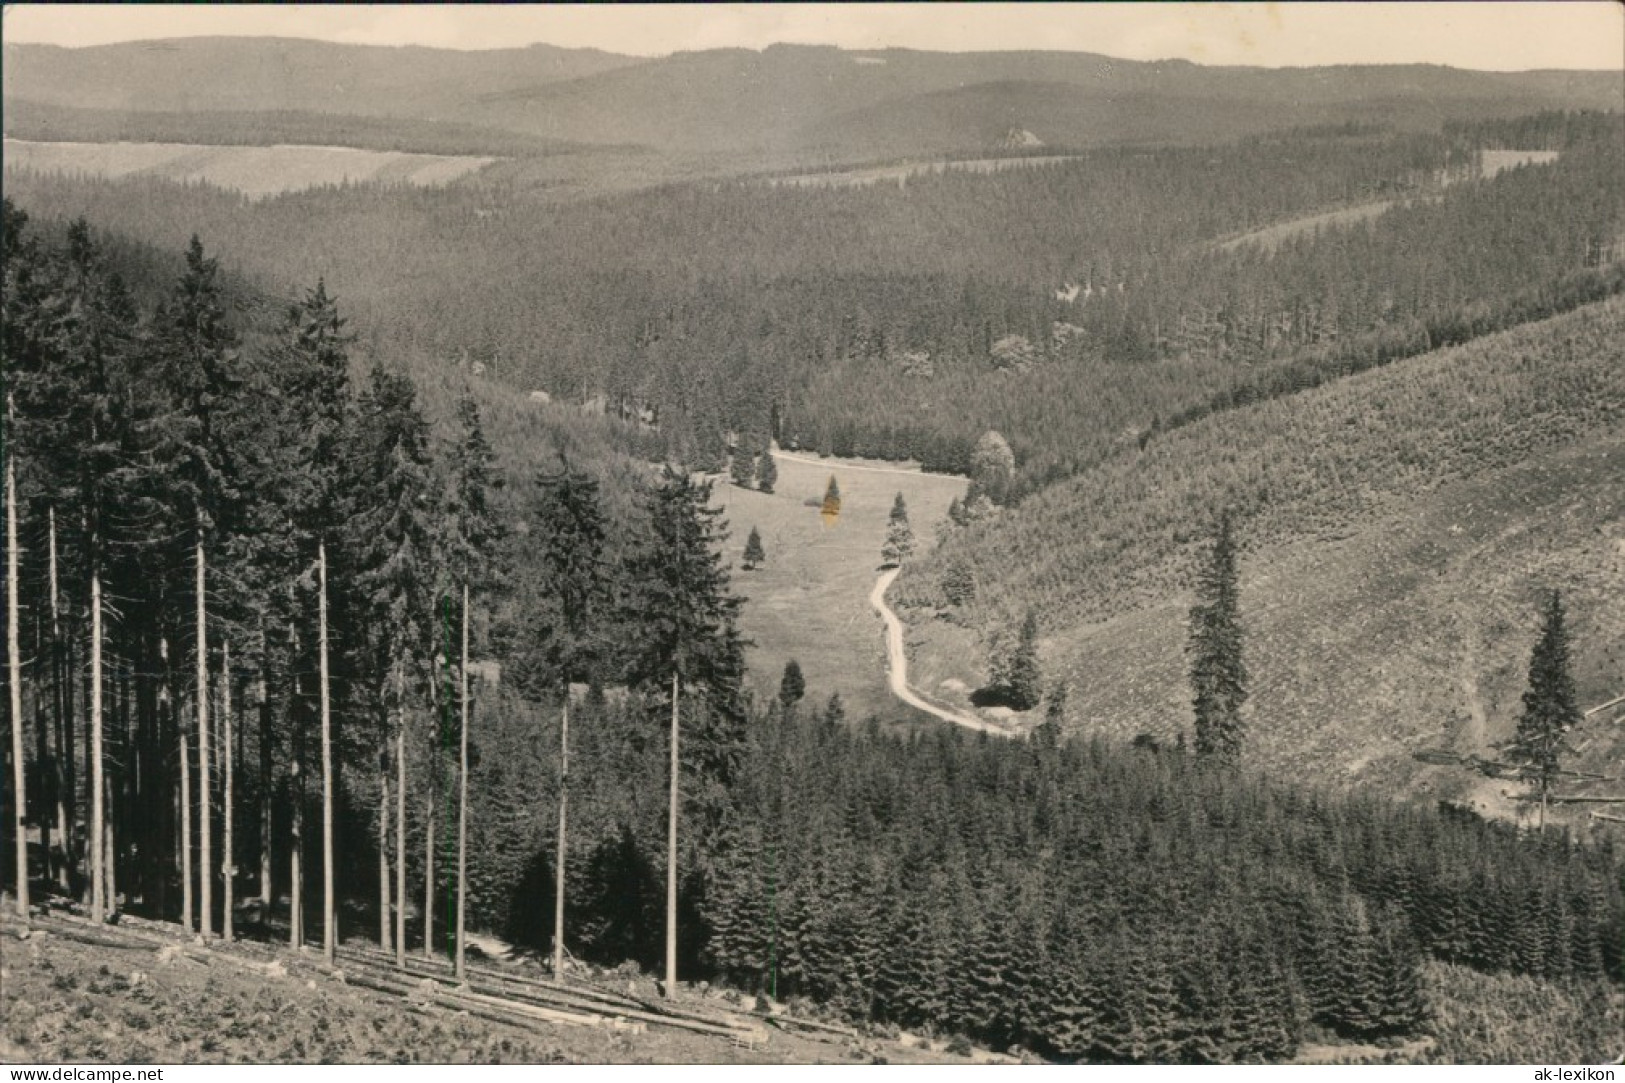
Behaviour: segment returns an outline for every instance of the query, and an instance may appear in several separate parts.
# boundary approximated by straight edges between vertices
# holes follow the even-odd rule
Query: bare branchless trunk
[[[49,587],[52,625],[51,642],[54,721],[56,733],[56,804],[57,834],[62,857],[57,868],[58,886],[66,893],[71,887],[71,867],[73,856],[71,829],[74,811],[73,779],[71,774],[73,754],[72,739],[72,725],[68,716],[64,686],[66,671],[63,657],[58,579],[55,505],[49,509]]]
[[[679,738],[680,734],[679,711],[680,682],[678,673],[674,670],[672,681],[672,708],[670,740],[668,846],[666,925],[665,996],[669,998],[677,996],[677,899],[679,791]]]
[[[292,815],[290,857],[290,945],[296,949],[303,948],[305,943],[304,920],[305,914],[303,872],[304,850],[304,785],[301,750],[290,766],[290,790],[292,797]]]
[[[424,906],[423,910],[424,924],[424,934],[423,949],[425,958],[432,958],[434,953],[435,848],[436,843],[435,818],[438,810],[435,801],[438,790],[431,773],[431,790],[424,820],[425,828]],[[437,756],[438,748],[430,751]]]
[[[99,569],[93,567],[91,574],[91,644],[90,739],[91,776],[89,781],[92,807],[87,850],[91,857],[92,898],[91,915],[93,921],[101,921],[106,915],[103,872],[102,831],[105,815],[104,799],[102,709],[102,605]]]
[[[118,899],[116,873],[115,817],[109,816],[105,828],[105,844],[104,869],[106,880],[104,893],[109,913],[116,913],[118,908]],[[109,778],[107,801],[112,805],[112,782]]]
[[[16,850],[16,903],[18,913],[26,928],[29,918],[29,886],[26,820],[24,748],[21,690],[21,663],[19,634],[18,555],[15,466],[12,439],[6,446],[7,598],[9,700],[12,735],[14,838]],[[7,429],[9,438],[14,427],[14,411],[8,395]]]
[[[31,683],[32,693],[29,709],[33,719],[35,743],[35,764],[41,790],[40,806],[34,811],[39,830],[39,850],[44,862],[43,879],[48,883],[53,878],[55,865],[54,810],[54,762],[50,739],[52,729],[45,697],[41,693],[41,680],[37,675]],[[43,616],[35,606],[33,625],[32,655],[36,660],[47,656]]]
[[[200,512],[195,549],[196,687],[196,704],[198,759],[199,872],[200,890],[199,929],[204,937],[213,937],[212,857],[212,779],[207,654],[206,597],[206,563]]]
[[[334,791],[329,678],[327,606],[327,565],[325,543],[319,543],[318,556],[319,584],[319,663],[321,730],[323,825],[323,865],[324,877],[323,896],[324,954],[329,965],[334,962],[337,944],[335,875],[334,868],[334,822],[333,795]]]
[[[386,763],[381,762],[379,769],[379,788],[380,798],[378,818],[379,932],[379,946],[382,951],[390,951],[392,946],[390,937],[391,929],[389,842],[390,788],[389,774]]]
[[[305,914],[303,873],[304,855],[305,782],[304,777],[305,743],[304,727],[299,716],[299,705],[302,701],[302,683],[298,675],[299,644],[296,630],[290,628],[295,672],[293,687],[293,703],[290,708],[290,715],[294,723],[294,744],[290,768],[290,789],[292,809],[290,860],[290,940],[293,947],[302,948],[305,942],[304,921]]]
[[[466,869],[468,812],[469,734],[468,657],[468,611],[469,591],[466,581],[463,588],[463,610],[462,614],[460,684],[461,732],[459,787],[458,852],[455,973],[460,980],[465,974]]]
[[[564,703],[561,713],[560,784],[556,850],[553,964],[554,980],[563,980],[565,893],[569,768],[569,686],[566,682]]]
[[[192,779],[190,766],[191,756],[185,724],[180,727],[179,751],[180,755],[180,778],[179,811],[181,826],[182,910],[183,927],[189,932],[194,931],[194,901],[192,855]]]
[[[407,852],[406,811],[407,773],[405,739],[405,716],[403,703],[401,721],[396,737],[396,761],[398,775],[396,793],[397,806],[396,813],[396,950],[398,967],[404,970],[406,963],[406,892]]]
[[[223,699],[220,726],[223,761],[223,828],[221,873],[223,888],[222,935],[226,941],[234,940],[234,883],[236,872],[234,842],[234,755],[233,740],[236,729],[232,713],[232,676],[229,641],[223,641],[221,675]]]
[[[269,912],[273,897],[273,820],[272,787],[273,771],[272,748],[272,711],[269,694],[269,646],[261,624],[261,651],[257,687],[260,721],[258,738],[259,772],[259,899],[265,912]]]

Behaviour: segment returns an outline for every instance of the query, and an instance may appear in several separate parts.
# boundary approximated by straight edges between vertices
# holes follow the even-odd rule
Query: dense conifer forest
[[[1613,116],[1551,112],[1521,120],[1455,124],[1436,134],[1398,133],[1372,125],[1325,126],[1204,148],[1096,148],[1044,166],[918,176],[901,185],[787,187],[763,179],[684,185],[562,204],[497,179],[432,190],[364,186],[296,193],[259,201],[154,179],[96,180],[9,174],[13,195],[45,220],[87,214],[108,227],[171,249],[197,230],[229,253],[230,262],[288,291],[321,273],[383,348],[426,371],[460,360],[514,386],[659,422],[636,438],[710,470],[725,467],[730,434],[756,434],[825,453],[919,460],[932,469],[968,473],[973,442],[989,428],[1006,434],[1020,465],[1013,498],[1090,466],[1116,449],[1206,414],[1568,309],[1619,290],[1624,171]],[[1248,230],[1340,208],[1370,211],[1271,243],[1247,241]],[[1486,157],[1509,148],[1557,157],[1497,172]]]

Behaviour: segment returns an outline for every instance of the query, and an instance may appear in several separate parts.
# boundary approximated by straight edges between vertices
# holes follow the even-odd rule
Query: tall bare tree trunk
[[[269,647],[262,623],[260,637],[262,650],[259,665],[257,690],[260,721],[258,740],[259,768],[259,818],[260,830],[259,879],[259,899],[268,914],[273,898],[273,820],[272,787],[273,772],[271,735],[272,723],[268,676],[269,660]]]
[[[565,684],[565,700],[561,713],[560,787],[556,850],[553,964],[554,981],[561,981],[563,976],[565,892],[569,768],[569,684]]]
[[[192,787],[190,763],[191,757],[187,733],[183,722],[180,728],[179,750],[180,754],[180,794],[179,807],[181,823],[181,846],[183,927],[190,933],[196,928],[194,921],[194,897],[192,857]]]
[[[304,925],[304,885],[303,881],[305,794],[304,768],[305,750],[305,732],[298,715],[302,694],[302,683],[298,675],[299,643],[296,628],[290,627],[290,640],[294,662],[293,703],[290,708],[290,717],[295,722],[290,767],[290,791],[292,799],[292,811],[290,867],[290,942],[293,947],[302,948],[305,942]]]
[[[106,880],[104,895],[110,915],[117,912],[117,899],[115,826],[116,817],[109,816],[105,829],[105,847],[104,868]],[[107,801],[112,805],[112,782],[109,778]]]
[[[333,762],[332,758],[328,647],[327,604],[327,566],[325,545],[322,541],[318,551],[319,589],[319,667],[323,782],[324,954],[330,966],[335,960],[337,940],[334,872],[333,825]]]
[[[378,819],[379,829],[378,848],[379,902],[379,946],[382,951],[390,951],[392,946],[390,937],[391,925],[389,842],[390,786],[387,763],[381,755],[379,769],[379,785],[380,801]]]
[[[397,865],[396,872],[396,949],[398,966],[404,970],[406,963],[406,911],[407,833],[406,811],[407,771],[405,741],[405,716],[403,707],[401,726],[397,731],[396,748],[397,773],[396,848]]]
[[[668,838],[668,860],[666,924],[665,996],[671,998],[677,996],[677,905],[679,782],[679,752],[680,718],[679,705],[680,686],[678,673],[674,670],[672,678],[672,710],[670,744],[670,780]]]
[[[102,869],[103,856],[101,842],[105,811],[104,802],[102,708],[102,606],[99,568],[92,567],[91,576],[91,667],[90,718],[91,738],[90,745],[91,767],[90,791],[92,808],[87,849],[91,856],[92,898],[91,915],[93,921],[100,921],[106,915]]]
[[[228,942],[234,939],[233,909],[234,903],[235,856],[233,823],[234,815],[234,722],[232,714],[232,677],[229,640],[223,640],[221,675],[223,698],[220,726],[221,742],[223,753],[223,829],[221,874],[223,886],[222,936]]]
[[[466,862],[468,814],[469,734],[468,659],[468,616],[469,590],[465,579],[463,587],[463,606],[461,628],[460,702],[461,710],[461,738],[459,784],[458,860],[458,879],[456,926],[456,950],[455,973],[460,980],[465,972]]]
[[[47,656],[48,650],[44,643],[44,623],[42,615],[36,609],[33,622],[33,655],[36,660],[35,676],[32,682],[31,713],[34,720],[35,764],[39,776],[40,802],[35,814],[39,825],[40,851],[44,864],[42,879],[48,884],[55,876],[55,773],[56,759],[53,755],[51,737],[53,727],[47,713],[46,697],[42,695],[43,675],[36,661]]]
[[[206,561],[203,544],[202,516],[199,511],[195,549],[197,725],[198,754],[200,921],[200,932],[206,938],[213,936],[212,859],[212,787],[206,625]]]
[[[57,833],[61,850],[61,860],[57,868],[58,886],[65,892],[71,888],[72,841],[71,832],[73,796],[72,789],[72,724],[68,717],[63,685],[66,675],[62,647],[58,582],[55,505],[49,507],[49,585],[52,627],[53,706],[57,739],[56,784],[56,805]]]
[[[434,953],[434,907],[433,903],[435,888],[435,848],[436,840],[435,825],[437,788],[431,775],[431,786],[425,819],[424,925],[424,936],[423,949],[425,958],[432,958]]]
[[[78,665],[70,681],[70,687],[75,680],[79,683],[80,702],[85,705],[81,746],[82,762],[78,769],[75,791],[76,801],[83,790],[83,806],[86,811],[86,825],[84,837],[77,842],[83,866],[83,876],[80,882],[81,901],[88,911],[94,906],[94,880],[91,875],[96,860],[93,847],[99,844],[99,820],[95,827],[96,834],[92,836],[92,823],[94,819],[94,797],[91,787],[95,777],[96,744],[92,732],[92,702],[94,681],[92,671],[96,659],[92,656],[86,664]],[[89,534],[89,523],[82,518],[82,525]],[[93,594],[100,583],[93,583]]]
[[[6,484],[7,551],[7,618],[9,694],[12,736],[14,836],[16,847],[16,904],[19,915],[26,928],[29,918],[29,888],[26,819],[24,749],[21,689],[21,665],[19,636],[18,553],[14,452],[15,434],[12,397],[8,395],[7,407]]]
[[[304,805],[305,799],[302,761],[303,757],[302,740],[290,765],[290,791],[292,798],[292,814],[290,860],[290,945],[298,950],[305,944],[304,922],[304,894],[303,871],[304,845]]]

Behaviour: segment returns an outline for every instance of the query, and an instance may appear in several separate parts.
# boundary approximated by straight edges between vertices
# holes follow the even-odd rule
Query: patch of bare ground
[[[8,901],[0,927],[0,1061],[15,1063],[877,1063],[961,1063],[995,1056],[981,1049],[954,1055],[929,1043],[912,1046],[777,1009],[771,1018],[756,1014],[737,996],[692,986],[672,1002],[656,1000],[649,982],[577,981],[561,989],[528,963],[474,965],[463,983],[452,979],[448,963],[411,956],[405,973],[375,949],[359,944],[341,948],[336,967],[327,967],[319,948],[297,951],[272,943],[199,941],[172,925],[126,917],[117,925],[96,925],[62,912],[36,915],[26,936]]]

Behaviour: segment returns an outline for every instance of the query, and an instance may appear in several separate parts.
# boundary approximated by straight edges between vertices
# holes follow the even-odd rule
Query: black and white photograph
[[[1212,1065],[1529,1066],[1525,1079],[1613,1080],[1625,1062],[1625,3],[1574,2],[431,4],[4,4],[0,350],[5,602],[0,798],[0,1060],[11,1079],[66,1079],[64,1065],[138,1070],[106,1080],[169,1080],[155,1066],[772,1065],[970,1067],[1162,1065],[1183,1078]]]

